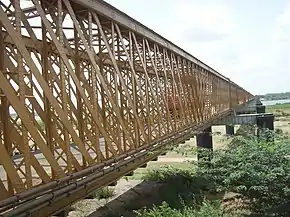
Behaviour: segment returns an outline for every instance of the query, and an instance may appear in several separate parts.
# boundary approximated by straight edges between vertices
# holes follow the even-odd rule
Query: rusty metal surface
[[[0,151],[0,203],[26,193],[71,176],[128,153],[132,153],[147,145],[172,140],[174,135],[185,129],[197,127],[201,128],[226,112],[251,99],[252,95],[211,68],[164,38],[103,1],[75,0],[2,0],[0,6]],[[147,156],[140,163],[146,162]]]

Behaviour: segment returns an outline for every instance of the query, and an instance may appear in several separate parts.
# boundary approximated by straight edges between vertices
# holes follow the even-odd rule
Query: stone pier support
[[[196,136],[196,141],[198,150],[197,153],[197,158],[199,162],[202,158],[206,158],[203,160],[205,160],[210,162],[212,157],[213,146],[212,133],[212,127],[207,127],[209,128],[204,129],[201,133]],[[208,153],[204,153],[204,151],[199,148],[206,149],[210,150],[209,151]]]
[[[258,100],[256,103],[256,110],[257,114],[262,114],[267,112],[265,112],[266,106],[263,105],[261,101]]]
[[[265,115],[257,116],[257,128],[258,126],[257,134],[258,138],[260,136],[261,130],[265,129],[274,130],[274,115],[272,114],[263,114]]]
[[[234,131],[234,126],[228,125],[226,125],[226,135],[233,136],[235,132]]]

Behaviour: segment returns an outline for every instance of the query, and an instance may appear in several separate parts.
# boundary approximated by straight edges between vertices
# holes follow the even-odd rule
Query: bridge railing
[[[0,200],[30,190],[39,185],[51,182],[115,158],[156,141],[164,140],[188,127],[208,122],[223,112],[249,100],[252,95],[188,53],[128,16],[102,1],[76,0],[40,1],[36,0],[26,1],[1,1],[0,9],[0,24],[2,28],[0,32],[0,107],[1,114],[0,125],[0,171],[1,175],[0,190]],[[171,105],[170,97],[176,97]]]

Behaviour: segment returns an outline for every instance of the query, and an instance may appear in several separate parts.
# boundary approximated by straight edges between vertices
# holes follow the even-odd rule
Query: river
[[[270,105],[281,104],[290,103],[290,99],[285,99],[287,100],[276,100],[264,101],[260,101],[264,104],[262,105],[266,105],[264,106]]]

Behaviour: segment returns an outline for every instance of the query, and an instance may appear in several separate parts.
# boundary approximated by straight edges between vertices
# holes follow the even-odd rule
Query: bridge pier
[[[201,133],[196,135],[197,151],[197,158],[199,162],[202,158],[204,162],[205,161],[206,161],[210,162],[212,158],[213,145],[212,132],[212,127],[210,126],[202,131]],[[209,151],[209,153],[205,153],[205,151]]]
[[[261,114],[266,113],[266,106],[262,105],[257,105],[257,108],[256,109],[258,114]]]
[[[235,132],[234,131],[234,125],[226,125],[226,135],[233,136]]]
[[[274,115],[271,113],[266,113],[266,106],[262,104],[262,103],[259,99],[255,99],[251,101],[247,104],[247,105],[239,107],[237,107],[231,115],[222,119],[217,123],[214,124],[219,125],[226,125],[226,134],[229,135],[234,135],[234,125],[244,125],[253,124],[257,126],[255,129],[257,137],[260,137],[263,130],[266,129],[273,131],[274,129]],[[267,133],[269,134],[264,136],[269,137],[265,139],[269,139],[273,140],[273,136],[271,136],[271,133]]]
[[[273,132],[274,128],[274,115],[272,114],[264,114],[260,116],[257,116],[257,128],[258,126],[257,133],[257,137],[260,137],[261,131],[263,131],[265,129],[272,130]],[[272,140],[271,136],[270,135],[266,135],[268,140]]]
[[[259,100],[257,100],[256,103],[256,113],[258,114],[262,114],[266,113],[266,106],[262,104],[263,103]]]

